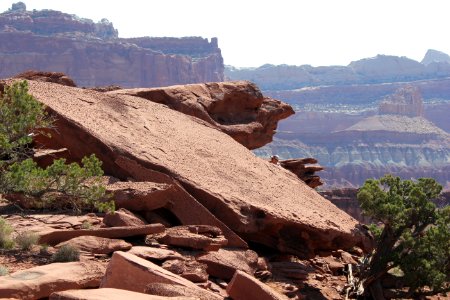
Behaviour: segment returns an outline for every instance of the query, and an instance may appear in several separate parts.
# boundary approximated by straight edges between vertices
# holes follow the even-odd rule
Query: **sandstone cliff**
[[[118,38],[118,32],[108,20],[104,19],[97,23],[90,20],[52,10],[28,11],[22,6],[0,14],[0,77],[8,77],[31,69],[42,71],[62,72],[73,78],[79,86],[101,86],[114,84],[126,87],[150,87],[223,80],[223,61],[217,39],[209,40],[197,37],[174,39],[176,38],[150,38],[122,39]]]

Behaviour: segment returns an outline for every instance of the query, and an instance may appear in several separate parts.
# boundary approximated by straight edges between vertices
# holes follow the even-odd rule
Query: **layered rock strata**
[[[126,87],[144,86],[148,87],[223,80],[223,59],[216,39],[208,40],[200,37],[160,39],[156,38],[118,39],[118,32],[107,19],[103,19],[98,23],[54,10],[27,11],[25,6],[18,9],[12,9],[0,14],[0,39],[4,42],[0,43],[0,77],[5,78],[28,70],[51,71],[62,72],[72,77],[79,86],[106,86],[114,84]]]

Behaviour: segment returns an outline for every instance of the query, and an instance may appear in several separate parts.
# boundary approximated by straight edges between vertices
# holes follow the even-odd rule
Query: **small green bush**
[[[11,226],[4,218],[0,217],[0,249],[10,249],[14,247],[14,242],[11,238],[11,233],[13,232],[13,228]]]
[[[22,249],[20,250],[30,250],[33,246],[37,244],[39,237],[36,233],[32,232],[23,232],[19,234],[18,234],[15,239],[16,244]]]
[[[90,229],[92,228],[92,224],[88,221],[83,221],[83,222],[80,227],[82,229],[86,229],[84,230]]]
[[[42,170],[30,157],[33,153],[32,146],[33,136],[37,134],[47,135],[48,129],[52,127],[52,120],[45,111],[44,106],[28,93],[28,85],[26,81],[14,82],[10,87],[6,86],[4,92],[0,91],[0,193],[6,195],[6,199],[19,202],[24,200],[28,207],[39,208],[65,208],[69,206],[79,213],[83,209],[91,209],[95,208],[100,211],[113,210],[112,202],[103,202],[99,199],[105,199],[105,188],[100,182],[99,176],[103,175],[100,161],[93,155],[83,158],[81,166],[76,163],[69,164],[63,159],[55,160],[52,165]]]
[[[29,156],[31,151],[30,145],[32,141],[33,134],[42,133],[42,129],[47,128],[51,126],[51,121],[44,109],[44,105],[37,101],[32,95],[28,94],[28,83],[24,81],[13,83],[11,87],[6,86],[3,92],[0,90],[0,170],[14,163],[22,160]]]
[[[72,207],[75,211],[79,212],[83,209],[89,209],[96,208],[100,210],[104,204],[99,202],[105,195],[106,188],[100,184],[100,177],[103,173],[101,166],[101,162],[93,155],[83,158],[81,166],[76,163],[66,164],[65,159],[54,160],[53,164],[45,169],[40,168],[32,159],[27,159],[23,161],[12,164],[3,175],[3,187],[7,192],[24,194],[34,200],[33,206],[44,207],[51,207],[64,208],[68,206]]]
[[[39,253],[42,255],[47,255],[49,254],[48,247],[49,249],[49,245],[47,244],[42,244],[40,245],[40,249]]]
[[[61,246],[58,250],[52,257],[52,261],[55,262],[66,262],[79,261],[80,256],[80,252],[78,248],[72,245],[68,244]]]
[[[9,271],[8,270],[5,266],[1,265],[0,266],[0,276],[4,276],[8,275]]]

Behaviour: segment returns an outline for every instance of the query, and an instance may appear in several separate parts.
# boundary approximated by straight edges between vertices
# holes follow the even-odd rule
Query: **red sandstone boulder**
[[[193,297],[200,299],[203,299],[204,295],[202,289],[191,289],[187,287],[179,285],[174,285],[166,283],[149,283],[145,289],[145,293],[162,296],[169,297],[168,299],[173,299],[170,297],[186,296]],[[224,299],[222,298],[216,298],[219,299]]]
[[[274,290],[247,273],[240,271],[236,271],[235,275],[227,287],[227,291],[231,298],[235,300],[287,300],[288,298],[283,295],[278,293]]]
[[[105,185],[108,193],[112,193],[114,201],[117,208],[123,208],[134,211],[149,211],[160,208],[165,206],[171,198],[169,194],[174,193],[174,189],[172,186],[165,184],[159,184],[152,182],[120,182],[120,181]]]
[[[318,175],[315,174],[315,173],[324,169],[323,167],[315,165],[310,167],[310,164],[316,164],[319,162],[313,158],[304,158],[302,159],[292,159],[280,161],[279,164],[284,168],[294,173],[297,177],[303,181],[309,186],[313,188],[323,185],[323,183]]]
[[[205,282],[208,280],[207,266],[194,260],[182,259],[174,259],[165,261],[162,265],[162,269],[163,268],[188,280],[194,282],[194,283]]]
[[[199,298],[203,300],[218,299],[222,298],[198,287],[193,283],[152,263],[137,256],[119,251],[114,253],[110,262],[107,268],[106,274],[101,284],[101,288],[115,288],[124,289],[137,292],[144,292],[148,283],[164,283],[187,288],[191,290],[195,290],[199,294]]]
[[[39,139],[44,145],[52,143],[54,149],[66,147],[76,159],[94,152],[102,161],[106,172],[122,179],[130,177],[136,180],[175,184],[180,183],[195,199],[182,199],[184,205],[178,206],[176,197],[169,207],[178,207],[177,213],[192,220],[196,217],[192,212],[206,208],[213,215],[232,230],[248,240],[276,248],[282,251],[304,256],[313,254],[315,250],[336,249],[348,249],[355,245],[362,245],[366,239],[357,222],[304,184],[292,173],[259,158],[228,136],[199,120],[169,109],[162,105],[136,97],[98,92],[39,82],[30,82],[30,92],[50,110],[58,119],[55,125],[58,129],[53,135],[51,140]],[[228,239],[233,234],[221,228]]]
[[[70,245],[74,246],[80,250],[88,252],[95,254],[109,254],[116,251],[126,251],[132,249],[132,244],[128,243],[123,240],[115,239],[111,239],[93,236],[80,236],[58,244],[54,247],[57,248],[61,247],[64,245]]]
[[[205,264],[208,266],[207,271],[209,275],[222,279],[229,280],[233,277],[234,273],[238,270],[245,272],[251,275],[253,275],[256,270],[258,263],[258,255],[254,251],[250,250],[236,250],[220,249],[215,252],[210,252],[204,255],[197,257],[197,261]]]
[[[168,245],[179,247],[183,247],[208,251],[217,251],[228,243],[227,239],[223,235],[221,230],[217,227],[205,225],[191,225],[187,226],[179,226],[168,228],[164,233],[147,236],[147,240],[154,239],[161,243]]]
[[[120,227],[104,228],[80,230],[56,230],[45,232],[37,233],[40,235],[39,242],[40,244],[44,244],[55,245],[62,242],[69,240],[76,237],[85,236],[94,236],[108,238],[121,238],[135,236],[139,236],[151,234],[160,233],[165,230],[164,226],[160,224],[153,224],[136,227]]]
[[[46,82],[50,82],[59,84],[67,86],[76,87],[76,85],[74,81],[69,77],[63,73],[57,72],[46,72],[30,70],[19,74],[14,77],[23,79],[39,81]]]
[[[135,227],[142,226],[146,225],[146,222],[141,218],[137,216],[131,212],[123,208],[121,208],[112,213],[107,213],[103,219],[103,223],[108,226],[111,227],[118,227],[122,226],[129,227]]]
[[[124,89],[110,92],[114,94],[137,96],[158,103],[165,104],[170,108],[206,121],[217,129],[226,133],[245,146],[250,149],[259,148],[272,141],[278,121],[286,118],[295,113],[293,109],[287,104],[275,99],[264,97],[256,85],[245,81],[228,82],[197,84],[147,89],[143,88],[135,89]]]
[[[181,260],[185,258],[179,253],[173,250],[152,247],[142,246],[134,246],[126,253],[129,253],[148,260],[155,261],[162,261],[172,259]]]
[[[93,288],[98,287],[105,272],[105,268],[103,264],[91,261],[87,263],[83,262],[54,263],[16,272],[9,275],[0,277],[0,298],[38,299],[47,297],[54,292],[70,289]]]
[[[123,300],[127,299],[134,300],[166,300],[169,298],[159,296],[151,295],[129,291],[120,289],[110,288],[103,288],[99,289],[75,290],[71,290],[60,292],[54,293],[50,296],[49,300],[116,300]],[[194,300],[200,298],[190,297],[170,297],[169,300]]]

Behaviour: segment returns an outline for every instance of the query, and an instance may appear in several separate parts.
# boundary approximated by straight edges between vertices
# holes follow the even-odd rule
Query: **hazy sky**
[[[153,36],[171,36],[178,37],[187,36],[218,37],[220,46],[226,64],[242,67],[259,66],[266,63],[298,65],[309,64],[314,66],[325,65],[346,65],[352,61],[381,54],[404,56],[420,61],[428,48],[450,53],[450,40],[449,36],[450,22],[449,10],[450,2],[446,0],[284,0],[273,1],[261,0],[256,1],[242,0],[126,0],[24,0],[28,10],[45,8],[59,10],[97,21],[103,18],[109,19],[119,31],[120,37]],[[0,12],[7,9],[16,1],[0,0]]]

